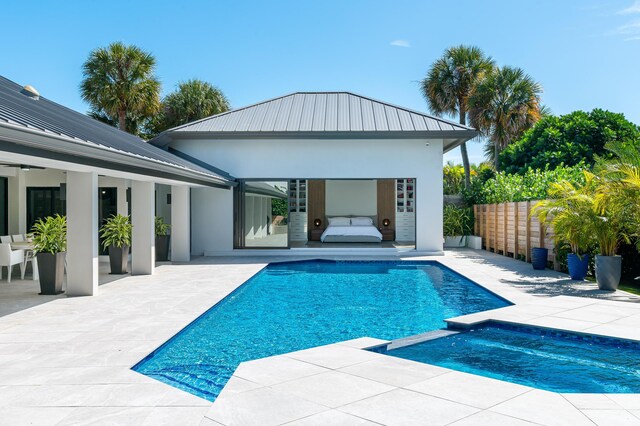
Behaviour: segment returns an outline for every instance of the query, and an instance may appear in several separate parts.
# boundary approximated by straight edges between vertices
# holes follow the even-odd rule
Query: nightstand
[[[388,228],[381,228],[380,231],[383,237],[383,241],[394,241],[395,239],[395,233],[394,229]]]
[[[320,241],[321,239],[322,234],[324,230],[320,228],[313,228],[311,231],[311,236],[310,240],[313,241]]]

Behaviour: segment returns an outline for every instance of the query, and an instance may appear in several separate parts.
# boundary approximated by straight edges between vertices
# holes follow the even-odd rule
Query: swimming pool
[[[420,261],[367,262],[333,261],[304,261],[270,264],[240,287],[185,328],[135,366],[134,370],[204,398],[213,401],[241,362],[365,336],[391,340],[441,328],[445,325],[443,319],[470,313],[507,306],[509,303],[451,270],[435,262]]]
[[[489,323],[489,325],[469,331],[387,351],[387,355],[408,359],[551,391],[565,393],[640,393],[640,343],[605,337],[592,336],[540,328]]]

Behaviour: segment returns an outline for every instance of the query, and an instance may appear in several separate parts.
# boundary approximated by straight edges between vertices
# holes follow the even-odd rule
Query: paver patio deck
[[[129,368],[218,301],[275,258],[199,258],[188,264],[159,266],[155,275],[129,277],[100,286],[100,296],[88,298],[61,298],[0,317],[0,423],[57,425],[74,424],[213,424],[401,424],[526,424],[530,422],[544,424],[640,424],[640,395],[558,394],[360,350],[380,342],[374,338],[359,339],[241,364],[214,404],[132,371]],[[552,271],[534,272],[529,265],[485,252],[459,250],[435,259],[517,304],[489,313],[474,314],[457,319],[466,323],[492,318],[640,339],[640,298],[620,291],[614,294],[597,291],[594,284],[572,284],[566,276]],[[0,298],[0,305],[11,302]]]

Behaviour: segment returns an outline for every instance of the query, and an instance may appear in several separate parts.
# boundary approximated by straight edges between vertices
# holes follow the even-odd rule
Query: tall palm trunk
[[[499,160],[499,155],[500,151],[499,149],[499,145],[498,141],[495,141],[494,144],[494,167],[496,172],[499,172],[499,165],[500,167]]]
[[[126,126],[126,111],[121,109],[121,110],[118,111],[118,128],[121,130],[126,132],[127,131]]]
[[[461,153],[463,165],[465,176],[465,188],[468,188],[470,185],[470,165],[466,146],[466,142],[463,142],[460,146]],[[460,116],[459,120],[460,124],[467,126],[466,125],[466,111],[462,106],[462,102],[460,102]]]

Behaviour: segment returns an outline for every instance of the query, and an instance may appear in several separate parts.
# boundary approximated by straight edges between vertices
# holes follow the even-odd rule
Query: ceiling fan
[[[32,169],[46,169],[43,167],[30,165],[24,164],[14,164],[0,163],[0,166],[10,167],[19,168],[24,171],[28,171]]]

